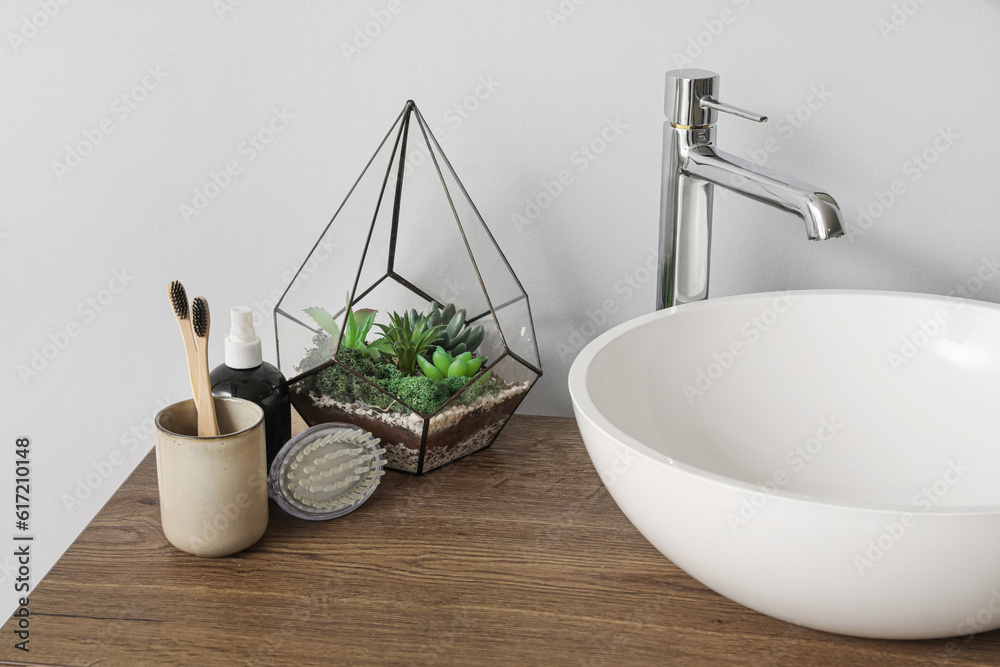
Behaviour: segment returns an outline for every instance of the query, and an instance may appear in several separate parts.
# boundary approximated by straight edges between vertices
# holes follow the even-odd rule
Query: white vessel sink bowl
[[[975,301],[902,293],[847,291],[809,291],[720,298],[657,312],[620,325],[593,341],[579,354],[570,371],[569,385],[577,420],[591,459],[614,500],[647,539],[678,566],[715,591],[759,612],[815,629],[864,637],[911,639],[966,635],[1000,628],[1000,307]]]

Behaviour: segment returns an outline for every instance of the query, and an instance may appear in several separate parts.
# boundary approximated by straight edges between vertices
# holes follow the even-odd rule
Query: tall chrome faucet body
[[[716,73],[699,69],[683,69],[666,72],[666,85],[660,225],[657,309],[703,300],[708,296],[714,186],[719,186],[800,216],[804,221],[809,239],[819,240],[842,236],[842,218],[836,201],[820,188],[773,171],[714,148],[718,111],[763,123],[767,117],[717,101],[719,78]]]

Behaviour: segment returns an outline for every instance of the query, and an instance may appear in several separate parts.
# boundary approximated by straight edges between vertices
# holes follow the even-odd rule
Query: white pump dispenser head
[[[244,306],[236,306],[231,308],[231,328],[229,336],[225,340],[225,365],[234,369],[248,369],[258,367],[263,362],[261,341],[254,328],[251,308]]]

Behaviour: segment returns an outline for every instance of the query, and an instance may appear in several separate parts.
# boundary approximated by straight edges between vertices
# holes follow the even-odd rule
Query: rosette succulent
[[[455,304],[448,304],[442,308],[437,302],[432,301],[429,313],[425,316],[419,313],[413,308],[410,312],[411,319],[425,318],[429,327],[440,326],[440,331],[433,344],[434,348],[440,346],[447,352],[456,357],[466,352],[474,352],[484,340],[484,326],[471,327],[466,324],[466,309],[456,309]]]

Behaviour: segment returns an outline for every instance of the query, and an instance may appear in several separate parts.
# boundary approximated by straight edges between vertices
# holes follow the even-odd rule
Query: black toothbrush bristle
[[[169,293],[173,309],[177,318],[183,320],[188,319],[189,309],[186,291],[182,284],[178,281],[172,281],[169,286]]]
[[[202,338],[206,336],[208,330],[210,317],[207,300],[203,297],[196,297],[192,302],[191,314],[192,316],[192,327],[194,332],[197,337]]]

